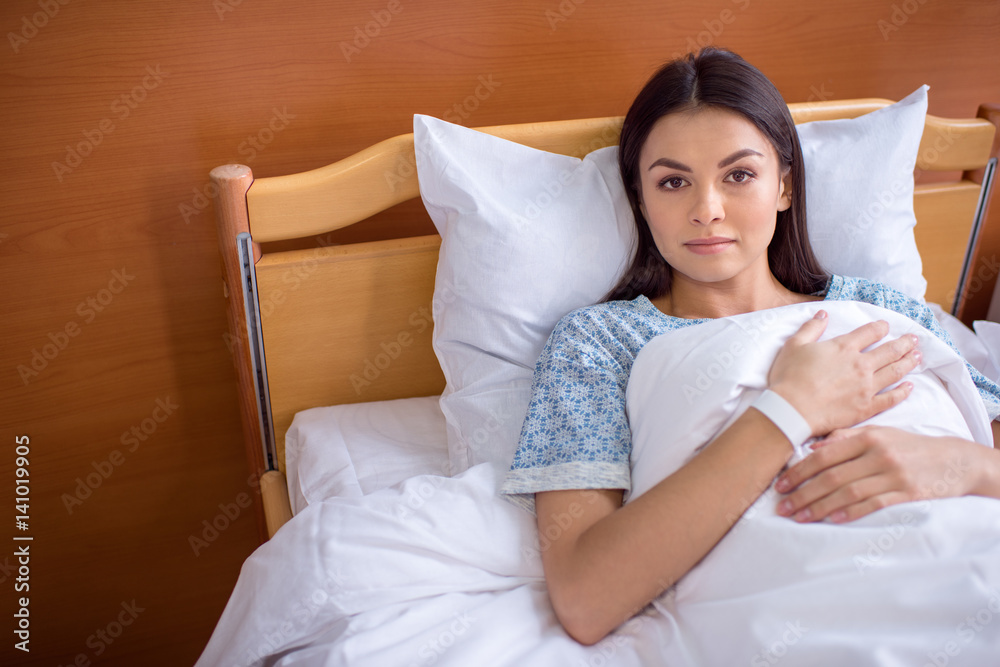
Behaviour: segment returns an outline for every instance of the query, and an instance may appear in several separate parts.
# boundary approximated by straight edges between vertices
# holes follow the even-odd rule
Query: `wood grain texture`
[[[434,278],[440,241],[437,235],[265,255],[256,266],[264,341],[279,468],[284,471],[285,436],[296,412],[312,407],[440,394],[446,384],[432,347]],[[372,300],[372,293],[382,297]]]
[[[923,83],[930,84],[930,112],[945,117],[971,117],[982,102],[1000,101],[1000,6],[993,0],[916,3],[914,13],[894,15],[901,2],[683,1],[669,3],[532,0],[487,0],[468,4],[399,0],[401,9],[364,41],[357,37],[389,4],[378,0],[276,2],[191,0],[166,3],[70,0],[25,38],[18,35],[41,9],[38,0],[10,0],[0,5],[0,147],[4,158],[0,183],[0,278],[7,287],[0,324],[0,425],[7,444],[20,432],[32,436],[32,531],[38,549],[32,562],[32,653],[15,655],[10,641],[0,645],[0,664],[67,665],[80,654],[98,665],[192,665],[215,624],[244,560],[260,542],[255,518],[246,509],[196,555],[190,543],[244,493],[256,498],[259,486],[248,480],[234,374],[223,336],[228,330],[208,178],[211,168],[231,162],[247,163],[258,177],[299,172],[330,164],[388,137],[412,131],[412,113],[425,113],[475,126],[621,115],[646,78],[668,57],[708,42],[730,46],[771,76],[789,102],[872,97],[898,100]],[[380,213],[366,238],[349,229],[333,233],[329,242],[433,233],[418,201]],[[117,449],[125,460],[70,514],[62,500]],[[96,637],[132,599],[145,610],[110,644],[96,644]],[[19,371],[73,323],[79,329],[24,381]],[[0,503],[13,505],[12,459],[0,457]],[[0,614],[10,620],[15,604],[8,570],[0,570]],[[157,425],[133,451],[121,438],[149,418]],[[178,406],[162,423],[153,418],[158,399]],[[115,270],[135,277],[117,294],[109,288]]]
[[[263,513],[266,518],[267,526],[267,538],[273,537],[279,528],[292,518],[287,482],[283,473],[276,470],[270,470],[262,475],[260,481],[263,504]]]
[[[926,299],[942,306],[943,310],[950,311],[956,295],[956,288],[968,244],[977,201],[980,193],[980,186],[967,180],[957,183],[936,183],[917,186],[914,195],[914,212],[918,221],[914,233],[923,263],[923,274],[928,283]],[[932,220],[940,224],[926,224],[922,222]]]

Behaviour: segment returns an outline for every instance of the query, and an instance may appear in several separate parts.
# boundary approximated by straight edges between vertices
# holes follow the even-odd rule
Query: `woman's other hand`
[[[959,496],[973,493],[997,497],[1000,492],[996,485],[1000,469],[1000,452],[960,438],[917,435],[889,427],[866,426],[839,430],[813,445],[814,452],[781,474],[776,483],[776,491],[789,494],[778,504],[778,513],[801,522],[819,521],[828,517],[835,523],[852,521],[884,507],[898,503],[935,498]]]
[[[882,391],[898,382],[919,364],[920,356],[915,335],[907,335],[866,350],[888,334],[889,328],[885,321],[870,322],[848,333],[823,341],[817,341],[827,327],[827,314],[820,310],[816,316],[805,323],[785,344],[775,359],[769,374],[769,388],[780,395],[799,411],[812,428],[812,436],[823,436],[839,428],[851,427],[898,404],[909,395],[913,385],[905,382],[890,390]]]

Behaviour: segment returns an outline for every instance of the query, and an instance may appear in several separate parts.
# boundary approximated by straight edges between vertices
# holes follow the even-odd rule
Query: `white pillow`
[[[422,199],[442,238],[435,288],[433,344],[447,382],[440,404],[447,423],[452,474],[488,460],[506,472],[510,464],[527,407],[534,365],[551,331],[563,314],[600,300],[621,275],[632,252],[633,223],[616,164],[617,147],[596,150],[583,160],[537,150],[420,114],[414,120],[416,158]]]
[[[617,147],[602,148],[580,159],[540,151],[427,116],[414,117],[415,146],[421,197],[442,239],[435,287],[433,344],[447,382],[440,404],[447,423],[450,460],[453,474],[488,460],[506,473],[513,457],[529,400],[534,364],[555,324],[569,311],[599,301],[615,284],[634,253],[634,225],[617,167]],[[806,159],[808,228],[822,265],[831,273],[880,280],[922,299],[925,285],[913,235],[912,174],[924,122],[926,86],[903,101],[858,119],[815,122],[798,127]],[[900,193],[884,204],[878,195],[894,185]],[[851,242],[847,252],[819,247],[845,243]]]
[[[916,221],[913,210],[914,170],[927,110],[927,85],[897,103],[858,118],[805,123],[797,126],[806,172],[807,216],[810,241],[819,262],[828,272],[878,280],[922,301],[927,287],[913,231]]]

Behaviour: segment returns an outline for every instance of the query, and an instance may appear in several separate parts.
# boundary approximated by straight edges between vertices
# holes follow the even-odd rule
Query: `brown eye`
[[[664,189],[670,190],[674,190],[683,187],[684,183],[684,179],[680,177],[674,176],[676,177],[670,177],[660,182],[660,187]]]
[[[729,175],[729,179],[736,183],[746,183],[754,177],[753,173],[746,170],[736,170]]]

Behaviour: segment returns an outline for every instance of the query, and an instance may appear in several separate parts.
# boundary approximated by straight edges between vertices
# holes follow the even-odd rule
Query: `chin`
[[[723,268],[715,270],[701,270],[688,272],[675,270],[675,275],[680,274],[694,282],[704,284],[714,284],[725,283],[733,280],[740,275],[740,271],[734,270],[727,270]]]

